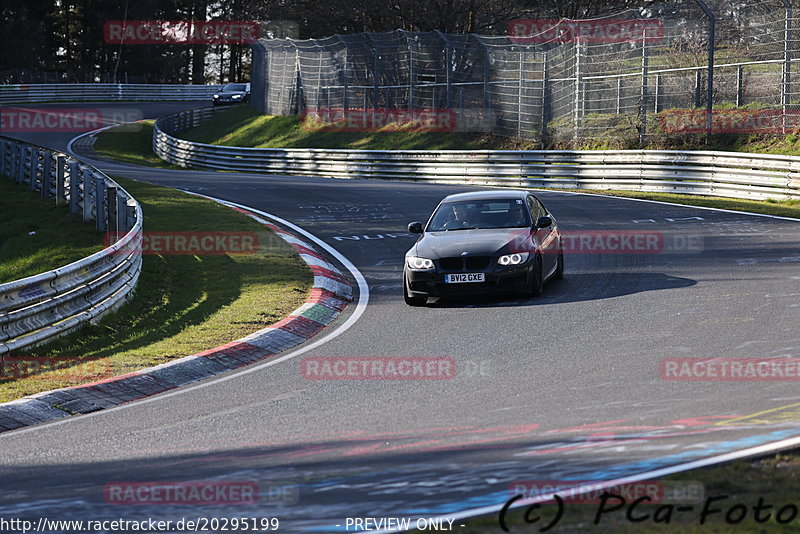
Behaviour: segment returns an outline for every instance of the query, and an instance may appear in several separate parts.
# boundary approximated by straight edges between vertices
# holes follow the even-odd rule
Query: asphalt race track
[[[567,254],[565,280],[549,283],[542,298],[528,299],[433,302],[421,309],[404,306],[400,290],[403,255],[415,240],[406,230],[407,222],[425,219],[443,196],[475,187],[150,169],[93,162],[108,174],[153,182],[243,204],[293,222],[338,250],[360,270],[370,286],[366,313],[345,333],[297,358],[223,381],[217,380],[111,410],[0,435],[0,516],[72,519],[218,517],[279,517],[282,532],[343,531],[347,517],[432,517],[503,504],[511,495],[508,485],[519,480],[610,480],[800,436],[797,386],[791,381],[675,381],[662,379],[661,362],[666,358],[799,356],[800,348],[797,314],[800,309],[800,222],[655,203],[554,192],[538,194],[566,231],[591,230],[662,232],[664,248],[651,254]],[[186,481],[190,480],[257,481],[262,492],[258,504],[193,507],[158,504],[131,506],[105,504],[103,486],[118,481]],[[310,356],[355,356],[452,357],[456,375],[448,380],[307,380],[300,371],[301,360]],[[26,134],[25,139],[62,150],[73,134]],[[145,105],[145,117],[175,110],[179,105]],[[345,312],[329,329],[348,319]]]

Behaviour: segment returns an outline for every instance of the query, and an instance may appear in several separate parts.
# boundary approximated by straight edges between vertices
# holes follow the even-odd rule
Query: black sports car
[[[245,102],[249,102],[250,96],[250,83],[228,83],[218,92],[214,94],[212,100],[214,106],[225,104],[236,104]]]
[[[561,237],[555,219],[536,196],[526,191],[510,190],[497,190],[456,194],[446,197],[437,207],[424,229],[421,221],[408,224],[408,231],[422,235],[406,254],[404,266],[404,295],[406,303],[413,306],[424,305],[429,297],[505,294],[522,294],[539,297],[546,280],[563,278],[564,264]]]

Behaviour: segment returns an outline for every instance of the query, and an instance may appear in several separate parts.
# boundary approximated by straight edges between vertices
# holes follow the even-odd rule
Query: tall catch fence
[[[337,35],[322,39],[299,40],[289,39],[262,40],[254,44],[253,105],[262,113],[286,115],[321,110],[449,110],[456,118],[454,130],[487,132],[533,140],[545,145],[567,146],[594,142],[632,148],[670,135],[763,132],[786,132],[800,125],[797,115],[798,85],[793,72],[799,57],[797,18],[789,0],[760,0],[741,2],[726,0],[687,0],[625,11],[605,18],[578,21],[533,19],[509,21],[507,36],[402,31]]]

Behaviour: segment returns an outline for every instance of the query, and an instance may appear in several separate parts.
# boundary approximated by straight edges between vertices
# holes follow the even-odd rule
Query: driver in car
[[[470,226],[469,218],[471,220],[471,211],[465,204],[457,203],[452,206],[452,219],[443,226],[448,229],[457,228],[461,227],[462,228]]]

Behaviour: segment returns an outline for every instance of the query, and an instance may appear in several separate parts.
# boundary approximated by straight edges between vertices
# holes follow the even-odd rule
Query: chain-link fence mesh
[[[510,21],[508,36],[492,36],[410,32],[362,33],[307,40],[262,40],[254,46],[254,61],[264,72],[254,74],[254,105],[266,114],[290,114],[322,109],[407,110],[449,110],[457,119],[454,126],[459,131],[482,131],[531,140],[545,145],[574,146],[595,142],[606,146],[635,147],[670,135],[760,131],[786,131],[798,127],[794,106],[798,98],[798,85],[791,74],[798,55],[796,20],[789,0],[688,0],[657,4],[599,19],[577,21],[559,20]]]

